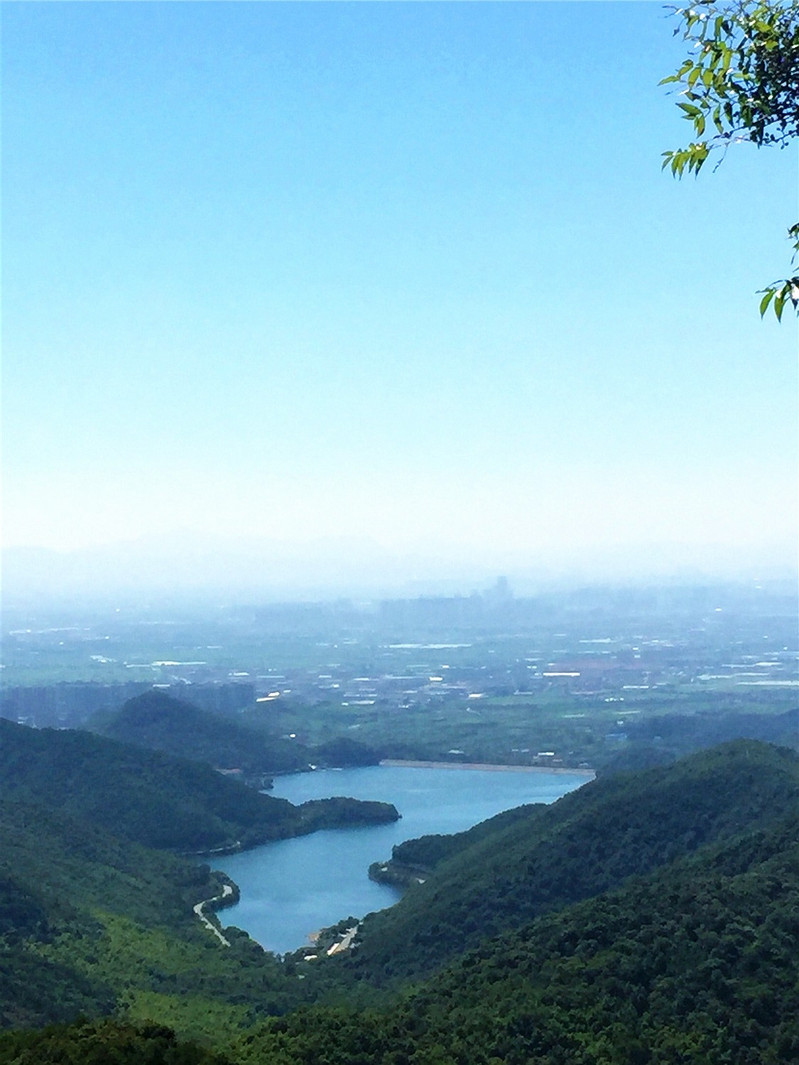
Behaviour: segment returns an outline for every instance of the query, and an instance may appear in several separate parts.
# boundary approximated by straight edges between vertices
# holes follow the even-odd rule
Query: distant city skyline
[[[669,544],[647,545],[644,550],[594,548],[578,554],[483,552],[471,554],[456,550],[392,552],[369,540],[331,539],[308,543],[263,543],[199,539],[189,534],[162,540],[142,540],[62,552],[38,548],[12,548],[4,550],[3,603],[7,608],[73,604],[135,607],[136,603],[210,603],[223,604],[302,601],[311,602],[343,598],[366,601],[423,596],[491,595],[500,577],[506,579],[511,597],[563,592],[580,587],[741,585],[754,589],[781,586],[789,591],[796,588],[797,569],[775,552],[734,550],[728,547]]]
[[[6,547],[60,552],[61,563],[29,550],[7,552],[3,582],[63,580],[116,554],[106,573],[150,573],[153,581],[222,581],[220,555],[269,557],[284,580],[314,557],[312,582],[329,586],[386,581],[469,579],[540,572],[757,574],[795,569],[797,550],[797,327],[758,318],[756,290],[783,273],[799,187],[796,152],[733,147],[719,170],[677,183],[660,171],[660,153],[689,139],[690,130],[659,81],[679,64],[683,50],[660,3],[559,3],[483,4],[196,3],[3,5],[4,133],[3,541]],[[231,561],[230,577],[246,585],[246,565]],[[207,570],[190,574],[193,543]]]

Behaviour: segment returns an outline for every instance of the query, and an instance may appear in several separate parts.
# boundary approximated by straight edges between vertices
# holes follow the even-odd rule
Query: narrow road
[[[200,902],[193,906],[193,910],[202,923],[215,935],[224,946],[229,947],[231,944],[218,928],[208,919],[204,912],[204,907],[211,903],[219,902],[227,898],[233,894],[233,888],[228,884],[224,884],[222,894]]]

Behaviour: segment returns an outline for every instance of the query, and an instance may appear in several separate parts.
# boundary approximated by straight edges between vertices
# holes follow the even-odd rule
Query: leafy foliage
[[[15,942],[13,947],[3,946],[0,939],[0,1027],[36,1027],[46,1023],[70,1021],[81,1013],[108,1014],[116,1007],[116,996],[108,985],[81,972],[74,965],[41,957]]]
[[[599,775],[665,765],[694,750],[710,747],[739,738],[754,739],[799,750],[799,716],[794,708],[783,713],[762,714],[748,706],[745,710],[730,709],[720,710],[700,709],[691,714],[673,713],[644,717],[625,726],[628,737],[628,743],[597,770]]]
[[[56,1065],[169,1065],[229,1065],[229,1060],[193,1042],[180,1041],[172,1030],[161,1025],[152,1024],[137,1026],[110,1021],[94,1022],[84,1020],[69,1026],[50,1026],[42,1032],[13,1033],[0,1035],[0,1064],[5,1065],[39,1065],[45,1061]]]
[[[0,960],[0,1025],[31,1025],[111,1012],[141,1020],[160,1016],[182,1033],[209,1036],[217,1029],[231,1031],[267,1013],[282,1012],[303,999],[304,985],[287,979],[280,962],[240,932],[228,930],[229,948],[223,947],[194,917],[192,906],[222,894],[221,880],[206,867],[148,849],[148,845],[186,849],[281,838],[321,828],[383,822],[398,817],[393,805],[338,798],[295,805],[263,795],[204,766],[78,732],[28,729],[0,720]]]
[[[254,716],[243,718],[244,723],[201,709],[189,702],[177,699],[160,690],[151,690],[131,698],[115,713],[97,713],[86,727],[108,738],[206,764],[218,769],[238,772],[242,780],[258,788],[269,787],[271,775],[306,770],[310,765],[342,767],[378,764],[379,756],[372,748],[346,737],[339,737],[317,747],[312,747],[274,735],[257,726]]]
[[[369,746],[345,736],[335,738],[320,745],[312,751],[313,760],[316,764],[331,767],[365,766],[378,764],[380,756],[376,750]]]
[[[747,140],[759,147],[769,145],[783,146],[799,134],[799,1],[745,0],[720,5],[711,0],[699,0],[691,7],[674,9],[681,25],[675,32],[692,45],[691,52],[675,73],[660,83],[681,86],[678,105],[697,138],[684,148],[664,152],[663,166],[680,178],[685,172],[697,174],[715,149],[726,150],[730,143]],[[799,310],[799,274],[771,283],[763,292],[760,308],[761,317],[771,305],[779,321],[788,302]],[[799,256],[799,223],[789,228],[794,264]]]

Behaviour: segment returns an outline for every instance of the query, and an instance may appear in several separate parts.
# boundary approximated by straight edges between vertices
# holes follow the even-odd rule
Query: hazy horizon
[[[523,4],[3,4],[4,156],[3,593],[84,594],[95,588],[257,588],[278,596],[461,587],[464,594],[502,573],[517,581],[754,578],[797,570],[797,323],[758,318],[756,290],[784,271],[797,186],[797,153],[732,147],[720,170],[677,183],[660,171],[661,153],[689,139],[690,130],[659,81],[679,64],[684,50],[659,3]]]
[[[95,603],[117,599],[129,605],[144,601],[197,600],[242,603],[261,601],[324,601],[341,597],[354,599],[411,598],[422,595],[467,595],[489,591],[500,575],[508,579],[512,595],[527,596],[588,586],[639,587],[656,585],[796,583],[797,569],[782,551],[750,553],[714,545],[659,544],[638,548],[599,545],[577,557],[543,552],[534,557],[498,551],[479,555],[430,549],[404,553],[392,552],[367,539],[328,538],[314,542],[239,542],[177,535],[167,538],[154,538],[64,552],[35,548],[6,549],[3,553],[2,585],[7,604],[42,605],[74,598]]]

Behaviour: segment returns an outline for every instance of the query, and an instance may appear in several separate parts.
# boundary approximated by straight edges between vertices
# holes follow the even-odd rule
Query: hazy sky
[[[684,51],[659,3],[24,3],[3,3],[4,94],[4,542],[66,548],[178,532],[295,541],[358,535],[399,551],[423,544],[459,553],[575,554],[590,547],[717,544],[790,559],[797,523],[797,329],[759,320],[755,291],[788,267],[787,229],[797,212],[797,152],[736,147],[719,170],[677,183],[660,171],[660,153],[690,138],[659,79],[676,67]]]

